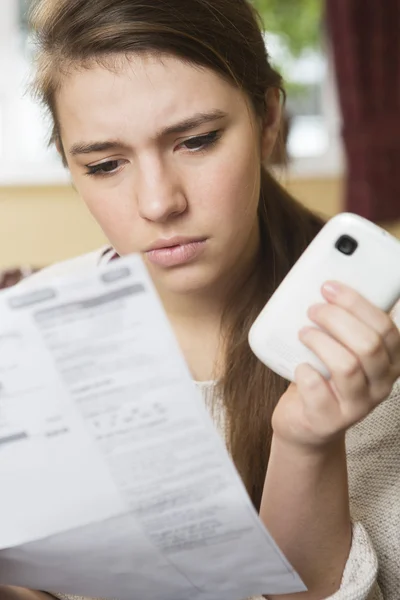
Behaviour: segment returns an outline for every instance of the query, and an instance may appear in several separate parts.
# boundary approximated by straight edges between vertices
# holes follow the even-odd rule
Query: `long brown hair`
[[[260,18],[247,0],[36,0],[30,19],[38,42],[36,93],[51,112],[54,125],[52,139],[61,145],[55,98],[64,74],[74,67],[87,68],[95,61],[110,67],[110,58],[139,52],[174,55],[190,63],[210,68],[247,93],[258,117],[263,120],[266,112],[266,92],[272,88],[283,89],[280,75],[271,67],[266,50]],[[226,422],[228,447],[255,506],[259,507],[272,439],[271,422],[273,411],[280,397],[287,387],[287,382],[260,363],[251,352],[247,340],[249,328],[270,296],[321,227],[321,221],[298,203],[283,189],[267,170],[260,166],[262,170],[259,212],[261,247],[258,262],[249,274],[246,284],[237,289],[225,311],[223,322],[225,345],[225,370],[216,391],[223,405]]]

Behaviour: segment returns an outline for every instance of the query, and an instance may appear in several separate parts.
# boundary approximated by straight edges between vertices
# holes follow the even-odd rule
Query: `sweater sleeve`
[[[369,537],[363,526],[358,522],[353,525],[353,538],[350,553],[345,568],[340,588],[337,592],[324,600],[384,600],[380,591],[376,580],[378,571],[378,564],[377,557]],[[265,597],[257,596],[248,600],[264,600]]]
[[[353,538],[350,553],[344,571],[340,589],[326,600],[384,600],[377,582],[378,568],[378,559],[370,538],[363,526],[359,523],[353,523]]]

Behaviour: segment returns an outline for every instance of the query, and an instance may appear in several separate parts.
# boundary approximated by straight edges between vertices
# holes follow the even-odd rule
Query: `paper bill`
[[[124,258],[85,276],[53,280],[47,284],[16,287],[0,294],[0,583],[78,595],[125,600],[238,600],[252,595],[300,592],[306,588],[268,534],[254,510],[239,477],[195,387],[146,270],[139,256]]]

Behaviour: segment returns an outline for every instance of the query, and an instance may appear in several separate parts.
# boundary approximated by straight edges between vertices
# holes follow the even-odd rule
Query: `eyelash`
[[[221,130],[216,130],[204,135],[196,136],[187,140],[180,145],[188,147],[186,145],[192,142],[200,142],[199,147],[190,149],[191,148],[186,148],[192,153],[205,151],[213,147],[219,140],[221,136]]]
[[[221,132],[217,130],[207,134],[193,137],[181,143],[178,147],[185,147],[191,154],[206,152],[215,146],[219,140]],[[116,159],[93,165],[86,165],[86,175],[90,176],[105,177],[115,174],[118,169],[121,160]],[[198,143],[197,147],[188,148],[189,143]]]

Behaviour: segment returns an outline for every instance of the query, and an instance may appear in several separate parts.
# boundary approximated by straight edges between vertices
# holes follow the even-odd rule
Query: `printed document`
[[[130,256],[81,275],[17,286],[0,293],[0,585],[13,585],[82,596],[128,600],[239,600],[254,595],[298,592],[306,589],[259,519],[188,370],[144,264],[138,256]]]

